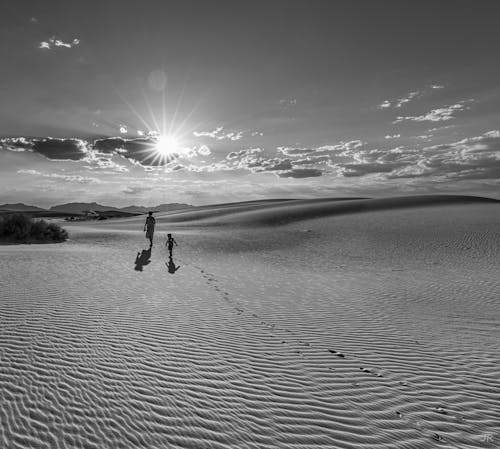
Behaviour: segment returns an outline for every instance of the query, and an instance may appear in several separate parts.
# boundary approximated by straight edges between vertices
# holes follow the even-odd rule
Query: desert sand
[[[71,238],[64,244],[0,246],[0,448],[222,448],[497,448],[500,443],[500,202],[449,196],[421,197],[380,199],[269,201],[214,206],[157,215],[155,243],[150,254],[143,230],[144,217],[64,225]],[[171,275],[167,270],[168,252],[164,245],[167,232],[172,232],[180,246],[174,248],[173,260],[180,269]]]

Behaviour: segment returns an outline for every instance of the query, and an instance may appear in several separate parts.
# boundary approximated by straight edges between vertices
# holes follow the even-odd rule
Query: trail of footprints
[[[231,298],[231,295],[220,287],[218,281],[215,276],[202,268],[188,262],[184,262],[185,265],[190,265],[200,272],[207,284],[220,294],[223,299],[230,305],[237,315],[248,314],[258,322],[258,324],[264,327],[268,330],[279,330],[288,334],[304,348],[311,347],[310,343],[303,340],[288,329],[283,328],[267,321],[255,313],[247,311],[235,300]],[[376,378],[383,378],[388,380],[382,385],[387,388],[394,388],[398,389],[403,388],[403,392],[407,394],[410,393],[418,394],[418,387],[411,385],[406,381],[393,374],[386,371],[383,373],[372,368],[368,368],[364,366],[359,366],[359,370],[371,377]],[[461,443],[448,436],[445,438],[441,435],[435,432],[424,422],[416,420],[408,416],[403,414],[399,411],[395,411],[396,416],[404,421],[415,429],[426,434],[432,440],[436,442],[445,442],[448,444],[455,444],[455,448],[465,447]],[[429,405],[424,405],[431,411],[448,417],[452,422],[459,423],[465,422],[465,418],[442,407],[433,407]],[[327,349],[328,352],[340,360],[347,359],[359,361],[361,365],[366,365],[359,358],[347,355],[339,351],[332,349]],[[477,434],[485,434],[484,430],[479,428],[475,424],[468,423],[470,427],[476,428]],[[351,403],[358,410],[362,411],[362,406],[358,403]],[[291,344],[292,341],[281,340],[281,344]],[[303,352],[299,350],[294,351],[303,358]],[[356,382],[349,382],[355,387],[361,386]],[[346,377],[337,371],[337,375],[346,379]],[[335,368],[330,367],[329,369],[336,372]],[[444,424],[450,424],[449,419]],[[468,430],[461,429],[462,433]]]

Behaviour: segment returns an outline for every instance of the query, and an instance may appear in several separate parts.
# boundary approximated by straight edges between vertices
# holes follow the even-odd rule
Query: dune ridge
[[[258,202],[247,204],[236,203],[227,205],[205,206],[196,210],[180,211],[173,214],[166,214],[160,216],[170,223],[194,224],[198,222],[203,225],[218,225],[229,224],[252,225],[274,225],[285,224],[295,221],[334,215],[351,214],[383,210],[467,204],[481,204],[485,203],[500,204],[499,200],[482,197],[451,195],[420,195],[388,198],[337,198],[290,200],[277,200],[264,203]]]

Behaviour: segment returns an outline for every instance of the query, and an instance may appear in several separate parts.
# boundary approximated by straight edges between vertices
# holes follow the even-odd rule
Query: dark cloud
[[[154,167],[163,166],[178,158],[180,154],[171,154],[168,158],[162,157],[158,157],[155,148],[157,141],[154,137],[148,137],[132,139],[125,139],[118,137],[112,137],[108,138],[95,140],[93,144],[93,149],[99,152],[109,154],[119,154],[134,163],[147,167]]]
[[[271,159],[264,162],[266,163],[263,166],[263,170],[266,171],[274,171],[291,170],[293,167],[291,162],[290,159]]]
[[[278,173],[278,177],[283,178],[300,178],[317,177],[322,176],[323,172],[321,170],[312,168],[295,168],[290,170]]]
[[[78,139],[55,139],[50,138],[46,139],[33,141],[32,151],[41,154],[51,160],[67,160],[78,161],[84,159],[88,153],[87,144],[85,141]]]
[[[405,164],[397,163],[363,163],[361,164],[344,164],[342,167],[342,173],[344,177],[358,177],[363,176],[368,174],[385,173],[391,173],[394,169],[399,168]]]

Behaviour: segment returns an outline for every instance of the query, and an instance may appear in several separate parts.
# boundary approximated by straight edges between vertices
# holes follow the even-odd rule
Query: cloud
[[[182,158],[191,158],[198,155],[205,156],[212,154],[206,144],[194,149],[180,147],[177,152],[171,154],[166,157],[161,157],[156,149],[157,139],[156,135],[129,139],[121,137],[110,137],[96,140],[92,143],[76,138],[61,139],[53,138],[36,139],[21,137],[0,139],[0,149],[19,152],[28,151],[40,154],[51,160],[59,160],[83,161],[98,168],[104,168],[122,172],[129,170],[125,167],[111,160],[112,156],[119,156],[127,159],[134,164],[138,164],[146,168],[160,167]]]
[[[83,159],[88,155],[87,142],[77,138],[66,139],[46,138],[48,139],[36,140],[35,139],[32,147],[32,151],[41,154],[51,160],[60,160],[58,161],[67,160],[78,161]]]
[[[293,98],[284,98],[279,100],[279,105],[284,108],[288,108],[296,106],[297,102],[297,99]]]
[[[351,162],[333,160],[329,165],[336,169],[341,176],[348,178],[375,175],[387,179],[410,178],[430,178],[442,181],[473,180],[500,180],[500,130],[493,130],[476,137],[471,137],[452,143],[428,146],[423,148],[409,148],[402,146],[387,150],[370,149],[365,146],[352,149],[344,154],[350,156]],[[292,161],[293,165],[297,163],[296,159]]]
[[[119,137],[112,137],[108,138],[95,140],[93,144],[93,149],[104,154],[117,154],[128,159],[132,162],[147,167],[156,167],[165,165],[181,156],[179,154],[173,154],[168,158],[162,158],[158,157],[158,153],[155,149],[157,141],[155,137],[144,137],[133,139],[127,139]]]
[[[38,48],[43,49],[45,49],[49,50],[55,48],[53,47],[58,47],[71,48],[80,44],[80,40],[76,38],[74,39],[70,42],[65,42],[60,39],[59,39],[54,36],[52,36],[46,41],[41,41]]]
[[[369,163],[347,164],[343,165],[341,170],[343,177],[356,177],[363,176],[368,174],[381,173],[388,173],[392,172],[395,168],[399,168],[405,163],[379,163]]]
[[[424,148],[424,153],[423,160],[419,162],[425,167],[424,175],[433,175],[444,176],[449,179],[500,179],[500,130],[493,130],[476,137],[467,138],[460,141],[449,144],[436,145]]]
[[[400,108],[413,100],[424,96],[430,94],[432,90],[444,88],[444,85],[433,84],[421,90],[416,90],[410,92],[404,96],[399,98],[388,100],[384,100],[378,107],[379,109],[396,108]]]
[[[152,190],[151,189],[150,187],[136,186],[128,186],[122,190],[122,192],[128,195],[134,195],[142,193],[148,191]]]
[[[278,151],[287,156],[302,156],[316,152],[316,149],[306,148],[283,147],[277,147]]]
[[[197,150],[198,154],[202,155],[203,156],[207,156],[211,154],[211,152],[210,148],[206,145],[201,145]]]
[[[422,91],[411,91],[413,92],[409,92],[406,96],[393,100],[386,100],[381,103],[378,107],[380,108],[378,109],[393,108],[399,108],[413,100],[413,99],[422,95]]]
[[[6,150],[17,152],[22,152],[27,150],[31,150],[33,146],[33,141],[24,137],[16,137],[12,138],[6,138],[0,139],[0,148]]]
[[[278,177],[283,178],[302,178],[317,177],[322,176],[323,172],[321,170],[312,168],[295,168],[290,170],[278,173]]]
[[[394,107],[399,108],[403,106],[405,104],[409,102],[420,95],[421,95],[421,92],[417,91],[415,91],[407,94],[407,96],[397,99],[394,105]]]
[[[186,159],[192,158],[198,155],[206,156],[212,153],[205,144],[197,148],[180,147],[174,152],[166,156],[161,156],[156,149],[158,138],[156,133],[148,136],[129,139],[121,137],[111,137],[95,140],[91,149],[103,155],[118,155],[127,159],[134,164],[140,165],[144,168],[149,169],[156,167],[162,167],[179,159]]]
[[[308,165],[319,164],[325,162],[330,161],[330,157],[326,155],[315,155],[300,159],[294,159],[293,162],[294,166]]]
[[[252,148],[250,149],[245,149],[235,152],[230,152],[230,153],[226,155],[226,159],[230,160],[239,158],[250,155],[255,155],[264,151],[260,148]]]
[[[211,131],[204,131],[198,132],[194,130],[193,135],[197,137],[207,137],[218,140],[226,140],[237,141],[243,138],[244,131],[237,131],[239,132],[234,131],[224,132],[224,127],[221,126]]]
[[[427,132],[431,133],[434,132],[439,131],[456,127],[456,125],[449,125],[445,126],[435,127],[427,130]]]
[[[428,121],[435,122],[451,120],[455,118],[454,115],[455,113],[470,109],[466,104],[475,100],[465,100],[452,105],[441,108],[435,109],[425,114],[418,116],[400,116],[393,122],[394,124],[399,123],[403,121],[414,121],[419,122]]]
[[[31,169],[22,169],[17,171],[18,174],[25,174],[29,175],[61,180],[66,182],[84,184],[98,184],[102,182],[99,179],[78,175],[70,175],[54,173],[44,173],[37,170]]]
[[[328,155],[332,156],[341,154],[345,154],[364,145],[363,141],[357,140],[353,140],[351,141],[343,142],[333,145],[324,145],[319,147],[313,148],[279,147],[276,149],[283,154],[289,157],[302,157],[315,155],[317,156],[324,155]]]

